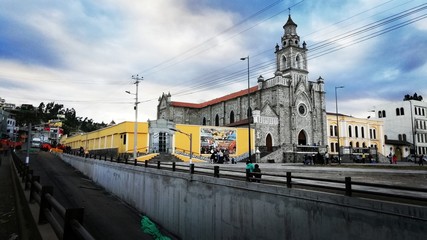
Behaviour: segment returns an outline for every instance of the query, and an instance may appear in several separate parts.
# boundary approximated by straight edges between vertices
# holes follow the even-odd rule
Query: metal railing
[[[64,208],[53,196],[53,186],[42,186],[40,183],[40,176],[33,176],[33,171],[14,153],[12,153],[13,161],[15,167],[24,185],[24,191],[30,191],[29,200],[30,203],[37,203],[39,206],[38,224],[50,224],[57,237],[62,240],[72,240],[76,239],[87,240],[95,240],[92,236],[82,225],[84,210],[83,208]],[[54,213],[63,219],[56,219]],[[63,226],[59,223],[63,221]]]
[[[423,188],[372,183],[353,181],[351,177],[345,177],[341,180],[330,179],[300,176],[296,175],[291,172],[286,172],[285,174],[265,173],[251,173],[245,170],[241,170],[229,169],[225,167],[221,168],[217,165],[213,166],[196,166],[193,164],[187,164],[172,162],[152,162],[146,161],[143,166],[167,170],[188,172],[191,174],[201,174],[211,176],[218,178],[225,178],[243,181],[257,182],[263,184],[281,185],[290,188],[303,188],[325,192],[343,194],[349,197],[363,196],[364,198],[381,199],[396,202],[407,202],[419,205],[427,205],[427,188]]]
[[[216,165],[198,165],[176,162],[162,162],[153,160],[142,162],[124,160],[117,158],[117,159],[98,156],[91,156],[95,159],[139,166],[175,171],[189,172],[191,174],[198,174],[244,181],[255,181],[264,184],[282,185],[288,188],[304,188],[313,189],[317,191],[342,194],[351,197],[362,196],[366,198],[380,199],[384,199],[396,202],[409,201],[416,204],[423,205],[427,205],[427,188],[422,188],[382,184],[353,181],[351,177],[344,177],[340,180],[299,176],[289,172],[282,174],[264,172],[260,175],[261,179],[254,179],[253,174],[245,172],[245,169],[239,170],[235,170],[235,168],[227,168],[225,163],[220,172],[220,166]]]

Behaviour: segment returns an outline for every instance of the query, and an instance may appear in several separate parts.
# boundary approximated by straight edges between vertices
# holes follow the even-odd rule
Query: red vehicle
[[[41,150],[44,151],[50,151],[52,147],[51,146],[49,143],[42,143],[40,147]]]
[[[0,148],[4,149],[9,148],[21,149],[23,144],[22,142],[18,142],[12,141],[9,139],[1,139],[0,142],[1,145]]]

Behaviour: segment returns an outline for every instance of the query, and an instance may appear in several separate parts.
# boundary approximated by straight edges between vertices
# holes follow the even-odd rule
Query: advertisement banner
[[[211,154],[212,151],[227,150],[229,154],[236,154],[236,129],[228,128],[205,127],[201,127],[200,134],[200,140],[201,144],[200,149],[201,154]]]

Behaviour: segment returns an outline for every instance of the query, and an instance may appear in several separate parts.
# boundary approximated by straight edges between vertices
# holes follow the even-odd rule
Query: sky
[[[76,110],[77,116],[86,117],[100,123],[135,121],[136,85],[134,75],[142,79],[138,85],[138,121],[156,120],[158,99],[163,93],[172,95],[172,101],[200,103],[247,88],[247,62],[239,59],[249,55],[250,84],[254,87],[260,74],[267,80],[276,72],[274,48],[280,41],[284,31],[283,27],[290,13],[294,22],[298,25],[297,32],[301,39],[307,43],[309,80],[315,81],[321,76],[325,83],[327,112],[335,112],[336,102],[340,113],[362,118],[369,116],[372,107],[385,103],[402,101],[404,95],[417,93],[427,99],[427,2],[420,0],[292,0],[287,1],[267,0],[132,0],[64,1],[0,0],[0,98],[17,105],[55,102]]]

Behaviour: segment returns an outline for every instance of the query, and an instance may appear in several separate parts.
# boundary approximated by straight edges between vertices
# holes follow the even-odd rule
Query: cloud
[[[140,96],[139,120],[156,119],[157,98],[164,92],[171,92],[173,101],[202,102],[246,88],[246,64],[238,58],[251,55],[251,84],[254,85],[258,76],[271,77],[275,70],[274,57],[274,47],[283,35],[282,27],[287,18],[287,8],[298,1],[280,3],[251,18],[250,16],[276,1],[211,1],[179,0],[137,1],[125,0],[120,2],[108,0],[94,2],[82,1],[57,2],[53,1],[34,2],[29,0],[19,4],[15,1],[4,0],[0,12],[0,27],[7,30],[0,32],[0,81],[1,97],[18,104],[31,102],[37,106],[40,102],[56,101],[69,108],[75,108],[78,116],[88,117],[100,122],[134,120],[134,96],[126,94],[126,90],[136,92],[131,75],[138,74],[144,78],[139,87]],[[334,86],[345,85],[340,94],[344,112],[359,111],[355,108],[375,99],[401,99],[402,92],[410,92],[415,87],[425,94],[426,53],[419,50],[426,48],[426,21],[421,21],[402,29],[338,51],[309,60],[310,79],[316,79],[320,75],[325,79],[327,94],[328,108],[334,101]],[[384,10],[396,7],[395,12],[403,9],[394,1],[388,1],[384,7],[369,10],[385,1],[330,1],[326,2],[304,1],[291,9],[292,17],[298,25],[298,33],[308,44],[309,54],[313,54],[312,45],[373,21],[390,13]],[[369,11],[354,17],[349,17],[363,11]],[[231,28],[247,18],[242,24]]]

